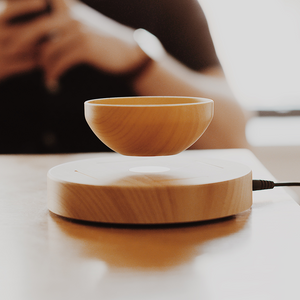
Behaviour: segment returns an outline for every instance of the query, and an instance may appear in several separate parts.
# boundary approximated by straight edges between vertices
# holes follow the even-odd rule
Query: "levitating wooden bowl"
[[[205,131],[209,125],[213,117],[213,101],[209,99],[190,97],[127,97],[123,98],[109,98],[92,100],[85,102],[85,117],[90,127],[96,135],[102,142],[115,151],[123,155],[144,156],[172,155],[182,152],[196,142]]]

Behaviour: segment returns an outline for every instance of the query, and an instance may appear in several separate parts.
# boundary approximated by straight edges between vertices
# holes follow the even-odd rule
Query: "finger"
[[[69,27],[70,19],[61,17],[60,16],[56,17],[50,17],[52,16],[46,17],[47,16],[31,22],[23,26],[16,31],[15,35],[10,35],[14,37],[13,42],[13,46],[16,52],[19,49],[26,48],[26,49],[34,47],[40,44],[53,36],[55,32],[63,32]]]
[[[3,28],[2,29],[0,25],[0,50],[5,50],[6,47],[13,41],[14,37],[15,36],[13,31],[12,28],[9,27]]]
[[[74,20],[70,20],[62,26],[53,28],[48,34],[49,39],[45,44],[40,46],[40,58],[43,64],[51,64],[59,52],[61,53],[65,52],[64,49],[68,49],[70,44],[73,46],[73,44],[82,44],[84,37],[83,31],[81,29],[82,25],[78,21]]]
[[[56,28],[48,33],[49,40],[45,44],[40,47],[40,58],[44,64],[52,64],[57,57],[59,53],[61,54],[67,52],[71,46],[77,46],[83,42],[84,36],[78,27],[80,27],[77,21],[72,21],[66,27],[60,28]]]
[[[11,66],[26,62],[35,62],[37,65],[37,56],[38,52],[33,49],[31,49],[27,51],[25,50],[20,50],[18,53],[14,54],[10,53],[12,52],[1,52],[0,54],[1,68],[3,68],[7,65],[11,65]]]
[[[69,31],[73,27],[72,23],[75,21],[69,18],[65,18],[64,15],[58,15],[58,14],[54,16],[46,16],[33,21],[23,25],[19,27],[17,26],[7,26],[0,31],[0,52],[5,53],[11,56],[16,56],[25,51],[32,51],[43,42],[47,41],[48,39],[52,39],[60,32]]]
[[[36,14],[41,11],[43,11],[46,7],[47,3],[43,0],[8,0],[6,3],[5,9],[1,15],[0,16],[1,21],[7,23],[17,23],[17,20],[22,16],[30,14]]]
[[[25,61],[21,61],[17,63],[8,63],[8,61],[4,62],[0,62],[1,67],[0,70],[0,79],[3,80],[3,79],[13,75],[22,73],[33,70],[33,69],[37,68],[37,65],[35,61],[26,59]]]
[[[42,52],[41,64],[45,71],[45,79],[47,82],[56,80],[66,71],[73,66],[77,64],[85,62],[85,56],[86,52],[83,48],[79,47],[80,39],[76,35],[72,36],[69,36],[59,42],[55,43],[47,48]]]

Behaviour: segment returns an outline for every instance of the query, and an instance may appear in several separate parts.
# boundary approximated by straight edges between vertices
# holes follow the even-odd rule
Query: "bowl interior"
[[[86,102],[87,105],[101,105],[124,106],[164,106],[183,105],[202,104],[206,103],[213,102],[212,100],[204,98],[184,97],[172,97],[166,96],[164,97],[134,97],[114,98],[94,99]]]

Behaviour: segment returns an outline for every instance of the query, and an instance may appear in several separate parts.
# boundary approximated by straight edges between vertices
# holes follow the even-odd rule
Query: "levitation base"
[[[142,157],[124,156],[116,153],[102,154],[97,158],[76,161],[56,166],[48,172],[48,209],[58,215],[72,219],[96,222],[127,224],[152,224],[181,223],[215,219],[235,215],[250,208],[252,204],[252,173],[248,167],[238,163],[212,158],[207,158],[197,155],[197,151],[186,151],[176,155],[168,156]]]

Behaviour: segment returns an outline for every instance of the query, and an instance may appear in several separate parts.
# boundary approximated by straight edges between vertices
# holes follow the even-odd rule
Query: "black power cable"
[[[252,189],[253,191],[260,190],[268,189],[272,189],[275,187],[293,186],[300,186],[300,182],[288,182],[276,183],[272,181],[266,180],[252,180]]]

